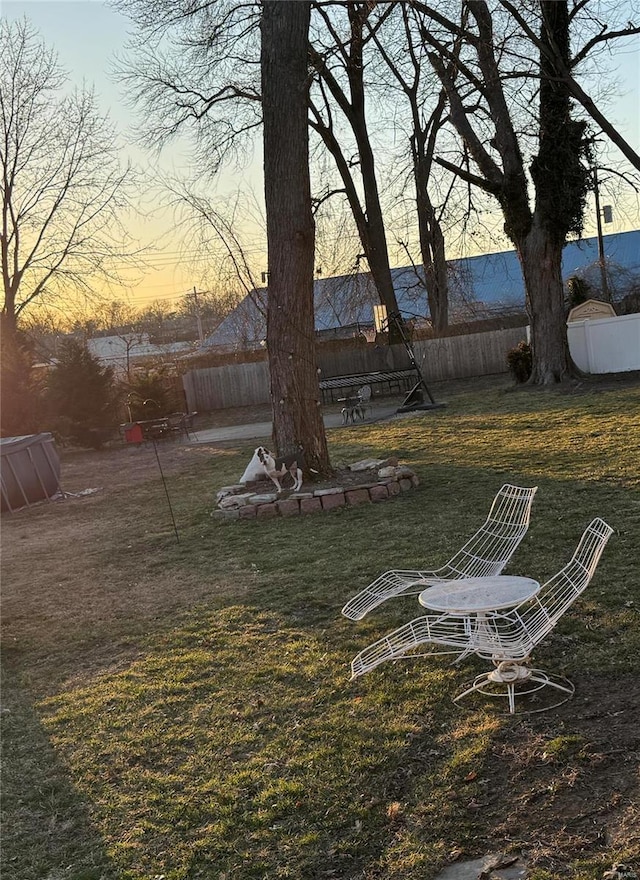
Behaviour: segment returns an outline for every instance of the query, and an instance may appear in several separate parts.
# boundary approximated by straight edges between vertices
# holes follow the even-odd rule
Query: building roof
[[[454,315],[485,317],[498,311],[524,307],[525,298],[523,278],[516,252],[512,250],[448,261],[450,294],[450,309]],[[373,325],[373,305],[380,303],[370,272],[317,279],[314,284],[315,331],[328,331],[343,327]],[[253,290],[199,347],[200,354],[204,349],[252,348],[262,344],[266,335],[266,309],[267,287]],[[399,308],[404,317],[428,319],[429,311],[426,294],[419,271],[411,267],[392,268],[392,277]],[[640,230],[604,236],[604,248],[608,264],[619,266],[628,271],[640,272]],[[565,280],[598,261],[598,243],[596,237],[569,242],[563,250],[563,276]]]
[[[193,347],[191,343],[185,342],[177,342],[165,344],[155,344],[150,342],[148,333],[138,334],[132,333],[119,336],[95,337],[87,340],[87,348],[93,356],[105,363],[117,366],[127,363],[127,348],[130,360],[148,357],[158,357],[187,351]]]

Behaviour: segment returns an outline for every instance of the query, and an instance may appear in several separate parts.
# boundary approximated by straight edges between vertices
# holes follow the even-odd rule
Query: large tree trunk
[[[267,347],[269,355],[273,417],[273,440],[278,454],[285,455],[303,448],[307,467],[324,474],[331,470],[320,402],[320,394],[316,367],[313,300],[314,230],[311,201],[308,150],[308,102],[309,80],[307,67],[310,3],[305,0],[265,0],[262,5],[262,39],[261,60],[263,111],[265,196],[269,268],[267,316]]]
[[[525,282],[527,307],[530,322],[533,367],[530,384],[551,384],[559,382],[577,373],[569,354],[564,303],[564,290],[561,267],[563,246],[555,236],[545,232],[535,220],[528,235],[516,245]]]
[[[538,154],[532,161],[531,172],[536,194],[536,205],[531,227],[519,251],[523,269],[532,334],[533,370],[530,382],[534,384],[550,384],[580,373],[571,360],[568,346],[561,261],[562,251],[569,231],[581,232],[585,200],[589,185],[588,170],[583,163],[585,123],[572,119],[568,90],[559,73],[556,58],[540,51],[540,65],[541,69]],[[542,21],[541,44],[553,46],[567,65],[570,57],[568,6],[566,0],[541,0]]]

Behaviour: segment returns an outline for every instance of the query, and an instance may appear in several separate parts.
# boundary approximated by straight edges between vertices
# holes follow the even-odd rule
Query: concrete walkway
[[[268,421],[222,427],[218,428],[196,429],[197,439],[192,439],[191,443],[206,444],[240,440],[260,439],[267,440],[271,437],[272,429],[272,422]],[[367,418],[363,421],[358,420],[355,424],[343,425],[341,412],[328,412],[322,416],[326,429],[343,428],[350,430],[357,430],[361,427],[392,418],[396,416],[396,412],[402,401],[398,400],[387,400],[370,406]]]

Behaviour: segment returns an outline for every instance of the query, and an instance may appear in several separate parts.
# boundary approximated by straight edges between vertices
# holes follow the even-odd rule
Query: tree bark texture
[[[534,384],[548,384],[561,381],[579,372],[571,360],[567,339],[562,272],[562,251],[569,232],[581,233],[586,197],[589,186],[589,170],[583,163],[585,123],[572,119],[570,96],[554,56],[541,50],[540,57],[539,140],[538,153],[531,165],[531,175],[535,186],[536,202],[531,228],[518,249],[523,268],[532,332],[533,369],[530,382]],[[569,63],[569,18],[566,0],[541,0],[542,23],[541,45],[554,47],[563,65]]]
[[[568,346],[564,302],[564,291],[561,268],[563,243],[534,222],[529,234],[516,246],[525,282],[527,312],[530,320],[533,371],[529,383],[545,385],[560,382],[575,374],[576,370],[571,360]]]
[[[273,418],[273,441],[278,455],[294,453],[301,447],[304,451],[307,472],[311,468],[325,475],[331,470],[322,413],[315,353],[313,282],[315,232],[311,202],[308,145],[308,95],[310,83],[307,64],[310,3],[303,0],[265,0],[262,5],[261,47],[265,194],[269,271],[267,310],[267,347],[269,356]]]

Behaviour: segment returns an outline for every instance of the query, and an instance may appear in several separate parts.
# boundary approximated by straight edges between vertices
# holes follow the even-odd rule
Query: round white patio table
[[[430,586],[419,594],[418,601],[425,607],[436,611],[458,613],[478,613],[514,607],[536,595],[540,589],[540,583],[530,578],[511,576],[496,576],[494,577],[478,577],[450,580],[434,586]]]
[[[447,581],[423,590],[418,597],[420,604],[429,609],[439,612],[477,616],[477,633],[482,634],[486,629],[487,641],[491,641],[491,633],[485,628],[489,625],[484,613],[516,607],[539,593],[540,583],[530,578],[511,576],[477,577]],[[525,692],[531,693],[553,683],[547,674],[539,670],[533,670],[526,664],[497,657],[493,661],[497,668],[490,672],[477,676],[472,685],[453,698],[455,703],[477,690],[492,696],[498,696],[486,688],[490,685],[505,685],[511,715],[515,712],[515,687],[530,682],[534,686]],[[560,690],[571,693],[564,685],[554,684]],[[456,662],[466,655],[466,651]]]

